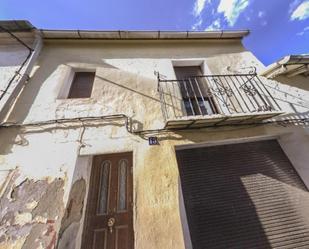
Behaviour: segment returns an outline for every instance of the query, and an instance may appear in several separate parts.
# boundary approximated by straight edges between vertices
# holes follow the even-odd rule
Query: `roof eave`
[[[0,23],[0,33],[9,31],[10,32],[30,32],[35,29],[36,29],[29,21],[25,20],[1,20]]]
[[[288,71],[286,70],[282,70],[288,65],[293,65],[299,64],[300,66],[309,64],[309,55],[290,55],[286,56],[276,62],[273,63],[266,67],[266,69],[259,74],[268,78],[273,78],[277,76],[286,72]]]
[[[51,30],[41,29],[40,31],[44,39],[91,39],[114,40],[163,40],[174,39],[178,40],[205,39],[241,39],[249,34],[249,30],[227,31],[224,30],[220,31],[106,31],[84,30]]]

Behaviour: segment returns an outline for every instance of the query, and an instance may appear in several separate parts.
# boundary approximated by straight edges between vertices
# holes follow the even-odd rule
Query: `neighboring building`
[[[309,90],[308,84],[309,68],[309,55],[291,55],[285,57],[270,65],[260,73],[264,76],[270,79],[275,79],[275,80],[285,84],[285,83],[299,88],[304,88],[304,90]]]
[[[255,74],[266,69],[252,53],[244,48],[241,42],[249,31],[213,31],[199,32],[38,30],[26,21],[1,21],[0,46],[1,62],[0,135],[0,248],[60,248],[179,249],[200,248],[309,248],[309,141],[308,126],[309,92],[307,75],[302,76],[303,83],[267,79],[272,68],[263,77]]]

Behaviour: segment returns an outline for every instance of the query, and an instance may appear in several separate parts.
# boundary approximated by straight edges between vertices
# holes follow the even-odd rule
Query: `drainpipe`
[[[11,32],[0,26],[0,30],[1,29],[8,33],[22,45],[27,48],[29,52],[27,56],[19,68],[12,77],[4,90],[0,94],[0,123],[5,121],[12,108],[15,101],[17,97],[20,93],[26,83],[29,79],[29,75],[31,72],[40,52],[42,45],[42,39],[40,33],[35,29],[35,39],[33,44],[34,48],[30,47]],[[16,82],[14,87],[13,83]],[[8,92],[10,89],[10,93]]]

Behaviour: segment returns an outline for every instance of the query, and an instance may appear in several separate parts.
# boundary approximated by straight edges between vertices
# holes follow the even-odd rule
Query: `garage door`
[[[226,249],[277,248],[309,248],[309,197],[307,189],[276,140],[263,141],[180,150],[176,151],[186,211],[193,249],[222,248]]]

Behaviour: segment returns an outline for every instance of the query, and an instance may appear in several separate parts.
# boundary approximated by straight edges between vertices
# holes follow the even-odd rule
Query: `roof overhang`
[[[303,75],[308,76],[309,74],[309,54],[305,55],[293,55],[285,56],[285,57],[270,65],[262,72],[261,71],[261,75],[271,79],[277,77],[275,76],[284,75],[288,77],[292,77],[298,75]]]
[[[33,42],[37,33],[37,30],[30,22],[22,20],[7,20],[5,21],[0,21],[0,45],[10,45],[14,46],[16,45],[20,45],[20,42],[22,42],[30,46]],[[20,41],[18,41],[19,38]]]
[[[0,35],[4,36],[7,31],[13,32],[17,32],[21,33],[30,32],[34,30],[41,34],[42,39],[88,39],[111,40],[188,40],[221,39],[241,39],[249,34],[249,30],[229,30],[207,31],[145,31],[123,30],[110,31],[92,30],[58,30],[38,29],[34,27],[31,23],[25,20],[6,20],[4,21],[0,21]]]
[[[168,31],[105,31],[83,30],[47,30],[41,29],[40,31],[44,39],[92,39],[115,40],[176,40],[217,39],[241,39],[249,34],[249,30],[229,31]]]
[[[36,28],[28,21],[24,20],[2,20],[4,21],[0,21],[0,33],[7,32],[7,31],[14,32],[27,32],[31,31]],[[2,30],[1,28],[2,26]]]

